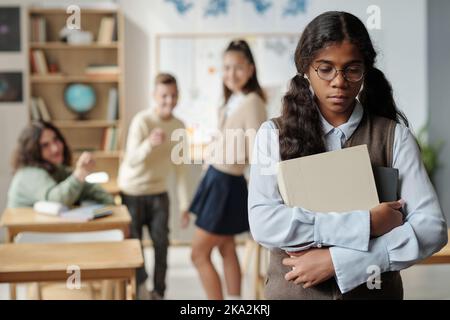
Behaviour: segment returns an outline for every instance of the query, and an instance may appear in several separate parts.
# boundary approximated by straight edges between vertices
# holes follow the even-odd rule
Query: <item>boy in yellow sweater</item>
[[[159,74],[155,80],[154,99],[156,103],[155,108],[142,111],[137,114],[132,121],[129,130],[125,156],[119,170],[118,184],[121,190],[122,200],[129,210],[132,217],[131,236],[137,238],[142,239],[142,227],[147,226],[154,246],[155,256],[155,263],[153,279],[154,285],[153,290],[150,294],[152,299],[163,299],[166,287],[165,281],[167,266],[167,254],[169,242],[168,234],[169,202],[166,179],[171,169],[175,169],[177,180],[179,206],[180,212],[186,212],[189,204],[187,188],[186,165],[174,165],[171,159],[171,152],[176,143],[171,141],[171,135],[173,131],[184,128],[184,124],[173,116],[172,112],[178,101],[178,89],[176,80],[171,74]],[[138,298],[143,299],[148,295],[145,286],[147,275],[144,267],[137,270]]]

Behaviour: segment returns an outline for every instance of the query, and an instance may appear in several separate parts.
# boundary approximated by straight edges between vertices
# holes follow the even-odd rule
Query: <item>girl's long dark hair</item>
[[[258,81],[257,75],[256,66],[251,50],[248,44],[245,40],[234,40],[229,44],[224,53],[230,52],[232,51],[237,52],[241,52],[245,57],[248,61],[254,68],[254,72],[252,76],[247,83],[243,89],[243,92],[247,94],[251,92],[255,92],[260,96],[262,100],[266,102],[266,98],[265,94]],[[224,100],[224,104],[226,104],[232,94],[231,90],[229,89],[223,83]]]
[[[32,121],[22,132],[19,137],[18,144],[14,154],[12,163],[14,172],[23,167],[37,167],[45,170],[52,175],[56,172],[56,166],[43,159],[41,150],[40,141],[41,136],[44,130],[48,129],[53,131],[58,139],[62,142],[64,159],[63,164],[70,167],[72,161],[71,152],[61,132],[54,126],[50,123],[43,121]]]
[[[366,70],[363,89],[358,96],[366,114],[385,117],[398,122],[402,120],[407,127],[408,122],[404,114],[397,109],[393,96],[392,88],[382,71],[378,70],[374,65],[376,57],[376,53],[367,30],[362,22],[354,15],[344,12],[330,11],[320,15],[308,24],[303,33],[295,51],[295,63],[298,74],[292,78],[288,91],[283,98],[282,114],[279,122],[281,127],[279,139],[281,159],[285,160],[318,153],[325,151],[325,146],[319,112],[315,104],[314,98],[309,88],[309,81],[303,77],[307,72],[315,56],[319,51],[327,46],[346,40],[358,47],[364,60]]]

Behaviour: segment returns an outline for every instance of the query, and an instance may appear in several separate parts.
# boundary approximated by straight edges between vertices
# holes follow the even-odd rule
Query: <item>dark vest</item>
[[[381,289],[368,290],[366,282],[362,284],[349,292],[342,295],[334,278],[328,280],[311,288],[305,289],[300,285],[297,285],[284,279],[285,274],[290,271],[290,267],[284,266],[281,261],[288,256],[282,249],[272,249],[270,253],[270,261],[266,279],[265,294],[265,299],[275,299],[290,300],[294,299],[305,300],[316,300],[329,299],[336,300],[359,299],[403,299],[403,289],[401,277],[399,272],[386,272],[381,274]],[[386,118],[374,116],[367,116],[365,113],[359,125],[351,137],[346,142],[344,147],[350,147],[363,144],[367,144],[368,149],[372,166],[392,167],[394,137],[396,122]],[[279,128],[278,119],[271,119]],[[368,279],[371,274],[367,274]]]

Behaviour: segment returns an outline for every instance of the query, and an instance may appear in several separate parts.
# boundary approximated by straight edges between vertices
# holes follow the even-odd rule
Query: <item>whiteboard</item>
[[[264,34],[184,35],[176,35],[165,34],[156,36],[156,72],[169,72],[177,78],[180,93],[179,102],[174,114],[185,123],[191,138],[191,143],[196,144],[208,143],[217,127],[217,116],[218,108],[223,104],[222,69],[223,52],[231,41],[235,39],[245,39],[250,45],[256,64],[258,79],[268,97],[267,111],[270,118],[279,115],[281,108],[281,100],[287,88],[288,82],[296,73],[294,61],[294,54],[299,38],[299,34]]]

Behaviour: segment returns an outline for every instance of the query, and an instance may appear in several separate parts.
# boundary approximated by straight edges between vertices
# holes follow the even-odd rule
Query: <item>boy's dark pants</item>
[[[131,237],[134,238],[142,239],[142,227],[147,226],[153,243],[155,255],[154,270],[154,286],[153,290],[163,296],[166,288],[165,280],[167,267],[167,254],[169,242],[169,229],[168,225],[169,213],[169,200],[167,192],[161,194],[138,196],[132,196],[121,193],[122,201],[127,207],[130,213],[132,219],[131,228]],[[144,267],[137,269],[136,280],[138,285],[144,283],[148,276]]]

